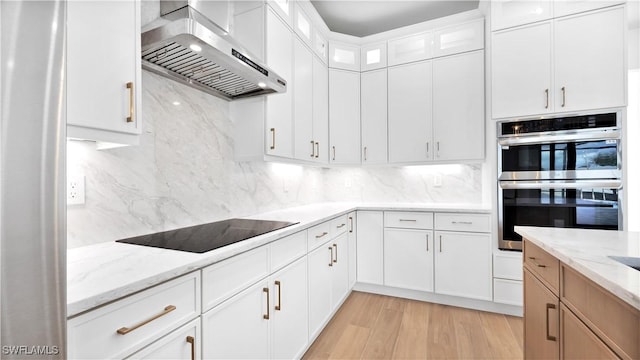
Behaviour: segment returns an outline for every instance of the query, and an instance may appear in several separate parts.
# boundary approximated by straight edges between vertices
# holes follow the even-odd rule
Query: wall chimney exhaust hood
[[[224,99],[228,100],[261,95],[286,92],[287,82],[266,66],[230,37],[228,33],[205,16],[212,8],[206,6],[206,2],[195,0],[186,1],[161,1],[161,18],[151,24],[152,28],[143,32],[141,36],[142,56],[142,67],[147,70]]]

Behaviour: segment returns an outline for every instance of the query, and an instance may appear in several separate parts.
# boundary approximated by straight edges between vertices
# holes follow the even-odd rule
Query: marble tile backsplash
[[[282,208],[327,201],[474,203],[481,203],[482,170],[480,165],[447,165],[408,167],[344,168],[327,168],[260,162],[234,162],[233,123],[229,116],[229,103],[145,71],[143,75],[143,132],[138,146],[96,151],[94,142],[68,141],[68,174],[86,176],[86,203],[68,207],[68,244],[70,248],[234,217],[250,215]]]

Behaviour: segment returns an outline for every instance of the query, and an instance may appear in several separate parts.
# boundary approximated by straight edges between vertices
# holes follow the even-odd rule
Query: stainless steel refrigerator
[[[0,135],[1,166],[0,171],[0,309],[0,355],[3,359],[26,358],[31,359],[64,358],[66,337],[66,231],[65,160],[66,156],[65,85],[65,31],[66,3],[62,1],[11,1],[1,0],[0,5],[0,80],[1,84],[0,105],[1,122]]]

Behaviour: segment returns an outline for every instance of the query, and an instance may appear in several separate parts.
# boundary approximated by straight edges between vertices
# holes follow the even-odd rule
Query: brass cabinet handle
[[[436,144],[436,157],[439,157],[440,156],[439,151],[440,151],[439,146],[439,141],[437,141]]]
[[[332,146],[333,156],[332,155],[332,160],[335,161],[336,159],[336,150],[335,146]]]
[[[439,236],[439,241],[440,247],[439,252],[442,252],[442,235]]]
[[[428,253],[429,249],[429,234],[426,234],[426,250]]]
[[[344,227],[345,226],[347,225],[344,223],[342,224],[337,226],[338,229],[340,229]]]
[[[279,281],[275,281],[275,284],[278,288],[278,303],[275,307],[276,312],[277,311],[281,311],[281,282]]]
[[[367,161],[367,148],[365,145],[364,150],[364,161]]]
[[[263,319],[269,320],[270,316],[270,302],[269,289],[270,288],[267,287],[263,288],[263,292],[267,293],[266,294],[267,310],[266,314],[263,315]]]
[[[191,344],[191,359],[194,360],[196,359],[195,354],[195,341],[194,337],[190,336],[187,336],[185,341]]]
[[[471,225],[474,223],[470,221],[453,221],[450,223],[454,224]]]
[[[533,264],[537,266],[538,267],[542,268],[546,268],[546,266],[547,265],[541,264],[537,262],[535,257],[529,257],[529,258]]]
[[[127,82],[126,84],[126,88],[129,89],[129,115],[127,118],[127,122],[134,122],[134,104],[135,100],[134,95],[134,86],[133,82]]]
[[[563,87],[561,88],[562,94],[562,102],[561,106],[564,107],[565,107],[566,101],[566,91],[565,87]]]
[[[329,266],[333,267],[333,247],[330,246],[330,247],[327,248],[330,250],[330,259]]]
[[[545,89],[545,95],[546,99],[545,104],[545,109],[548,109],[549,107],[549,89]]]
[[[312,152],[310,156],[312,158],[316,157],[315,154],[315,149],[314,142],[315,141],[311,140],[312,150]]]
[[[338,249],[337,244],[333,244],[333,248],[335,248],[335,259],[333,259],[333,263],[337,263],[338,261]]]
[[[128,327],[123,327],[117,330],[117,333],[121,335],[125,335],[151,322],[175,310],[176,310],[176,306],[172,305],[167,305],[162,312],[152,317],[137,324],[130,328]]]
[[[327,235],[329,233],[325,232],[321,233],[323,234],[317,235],[314,237],[317,239],[321,238]]]
[[[549,332],[549,310],[552,309],[556,309],[556,308],[555,304],[551,304],[547,303],[546,306],[546,336],[547,340],[554,341],[556,341],[556,337],[555,336],[551,336]]]
[[[417,222],[417,220],[415,219],[399,219],[400,222]]]
[[[426,157],[429,157],[429,142],[426,142]]]
[[[274,150],[275,148],[275,143],[276,139],[275,132],[275,128],[271,128],[270,131],[272,134],[272,145],[270,147],[271,150]]]
[[[319,158],[319,142],[315,142],[316,151],[315,152],[315,158]]]
[[[353,233],[353,217],[348,217],[349,222],[350,224],[349,229],[349,233]]]

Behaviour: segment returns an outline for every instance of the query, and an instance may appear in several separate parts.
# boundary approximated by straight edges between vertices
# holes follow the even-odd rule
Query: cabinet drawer
[[[331,238],[336,237],[344,233],[348,230],[348,217],[345,213],[345,215],[339,217],[332,220],[331,221]]]
[[[258,248],[225,260],[210,266],[202,270],[202,290],[203,312],[211,308],[263,278],[269,274],[268,255],[269,251],[267,246],[263,246]]]
[[[310,252],[327,241],[332,237],[332,221],[327,221],[308,229],[307,236],[307,247],[309,252]]]
[[[523,281],[500,279],[494,278],[493,283],[493,288],[494,302],[518,306],[523,306]]]
[[[72,359],[90,359],[123,358],[142,348],[181,325],[197,317],[201,313],[200,292],[200,272],[198,271],[138,293],[69,320],[67,325],[68,329],[68,357]]]
[[[560,320],[562,345],[560,359],[618,359],[619,357],[600,339],[591,331],[563,304],[561,304],[560,310],[561,318]]]
[[[523,257],[524,255],[524,265],[528,268],[535,274],[553,291],[556,296],[559,295],[559,261],[554,257],[539,247],[530,242],[525,239],[524,244]]]
[[[491,227],[490,222],[491,217],[487,214],[468,214],[446,213],[435,213],[435,226],[436,230],[456,231],[477,232],[490,232]]]
[[[200,351],[201,347],[201,333],[200,318],[198,318],[160,339],[127,359],[191,359],[192,349],[195,359],[201,359]]]
[[[622,301],[607,291],[565,265],[562,265],[562,288],[561,301],[567,305],[583,322],[620,356],[624,358],[636,359],[640,358],[640,343],[637,338],[640,331],[640,312]]]
[[[523,276],[522,261],[522,253],[508,254],[499,253],[495,253],[493,257],[493,276],[497,278],[515,280],[522,280]]]
[[[282,268],[292,262],[296,259],[306,254],[307,250],[307,231],[302,231],[278,240],[270,244],[271,272],[274,272]]]
[[[384,227],[418,229],[433,229],[433,213],[429,212],[398,212],[395,211],[391,212],[384,212]]]

